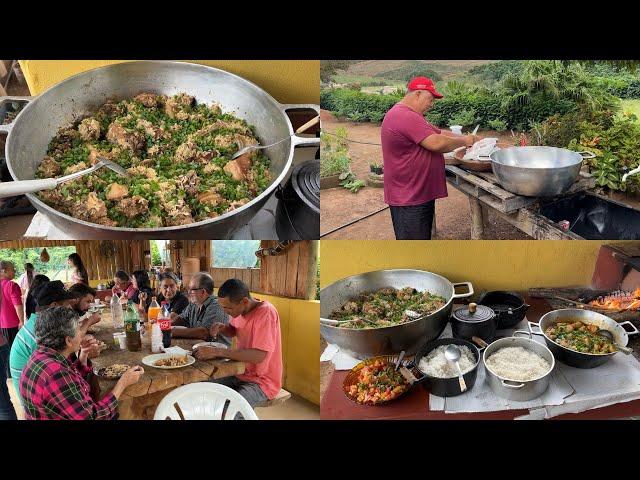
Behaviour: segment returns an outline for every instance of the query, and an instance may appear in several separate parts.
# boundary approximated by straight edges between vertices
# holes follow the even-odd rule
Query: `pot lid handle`
[[[475,314],[477,309],[477,304],[475,303],[470,303],[468,307],[470,315],[471,314]]]

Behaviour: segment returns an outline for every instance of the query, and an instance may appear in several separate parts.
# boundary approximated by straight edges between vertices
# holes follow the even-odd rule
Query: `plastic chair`
[[[156,410],[153,420],[162,420],[167,419],[182,420],[175,404],[177,404],[182,412],[185,420],[234,420],[237,413],[241,413],[245,420],[258,420],[256,413],[244,397],[229,387],[219,384],[207,382],[200,382],[182,386],[172,391],[163,398]]]

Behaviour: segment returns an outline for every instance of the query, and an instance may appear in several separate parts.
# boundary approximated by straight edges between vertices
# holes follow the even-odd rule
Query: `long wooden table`
[[[139,382],[126,388],[119,399],[119,419],[152,419],[156,408],[163,397],[172,390],[180,386],[192,383],[201,382],[214,378],[220,378],[244,373],[245,363],[236,361],[224,360],[197,361],[192,365],[172,370],[158,369],[142,364],[142,358],[151,354],[150,347],[144,347],[139,352],[131,352],[115,346],[113,339],[113,333],[117,331],[114,327],[109,309],[105,307],[101,322],[91,327],[90,332],[98,339],[106,343],[108,347],[99,357],[92,359],[94,368],[100,368],[115,364],[141,365],[146,370]],[[192,346],[202,340],[172,338],[171,346],[179,346],[190,351]],[[100,378],[101,395],[112,389],[116,382]]]
[[[375,419],[384,420],[510,420],[528,413],[527,409],[490,412],[466,413],[449,414],[441,411],[433,411],[429,409],[429,393],[421,386],[416,386],[402,398],[383,406],[376,407],[359,405],[348,399],[342,390],[342,385],[348,371],[335,371],[321,400],[321,419],[349,420],[371,420]],[[606,419],[621,418],[640,415],[640,399],[576,413],[559,415],[553,419]],[[537,322],[543,314],[553,309],[544,299],[533,298],[525,296],[526,302],[532,306],[527,312],[527,317],[530,321]]]

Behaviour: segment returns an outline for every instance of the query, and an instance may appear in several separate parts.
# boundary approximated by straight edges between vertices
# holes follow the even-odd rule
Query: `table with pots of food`
[[[627,343],[639,331],[631,321],[618,322],[603,314],[580,308],[554,310],[545,299],[504,291],[474,293],[472,284],[466,282],[455,284],[440,275],[419,270],[398,269],[369,272],[339,280],[321,290],[321,334],[328,344],[320,361],[331,361],[334,369],[321,397],[321,418],[326,419],[608,419],[640,415],[640,363]]]
[[[193,346],[204,341],[196,339],[184,339],[172,337],[168,353],[153,353],[150,345],[142,344],[138,351],[130,351],[127,347],[126,335],[123,328],[115,328],[108,305],[92,309],[98,310],[102,321],[90,327],[89,332],[103,343],[103,349],[99,356],[91,360],[95,376],[92,385],[99,385],[101,395],[112,389],[123,370],[129,366],[139,365],[143,367],[145,372],[139,382],[126,388],[120,397],[118,409],[120,419],[152,419],[157,406],[164,396],[174,389],[187,384],[206,381],[212,378],[220,378],[244,373],[245,363],[224,359],[201,361],[186,353],[191,353]]]

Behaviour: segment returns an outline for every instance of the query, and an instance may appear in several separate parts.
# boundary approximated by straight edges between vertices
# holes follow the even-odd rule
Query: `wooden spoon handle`
[[[298,128],[295,133],[299,134],[304,132],[313,126],[319,123],[320,119],[320,116],[318,115]]]

